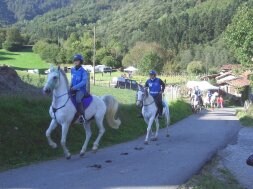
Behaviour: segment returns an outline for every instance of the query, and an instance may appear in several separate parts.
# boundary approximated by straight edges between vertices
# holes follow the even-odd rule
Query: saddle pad
[[[90,94],[88,97],[84,97],[82,100],[82,102],[84,110],[88,108],[91,103],[93,99],[93,98]],[[77,105],[75,95],[73,96],[71,96],[71,100],[75,107],[77,107]]]

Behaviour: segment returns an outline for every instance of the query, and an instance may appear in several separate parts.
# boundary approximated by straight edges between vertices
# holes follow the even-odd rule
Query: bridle
[[[136,102],[142,102],[143,107],[144,106],[148,106],[153,104],[154,102],[155,104],[155,100],[154,99],[151,103],[147,104],[144,104],[144,98],[141,99],[143,100],[138,100],[137,98]],[[140,92],[144,93],[144,91],[142,90],[138,90],[137,93],[140,91]],[[143,93],[143,95],[144,95],[144,94]]]

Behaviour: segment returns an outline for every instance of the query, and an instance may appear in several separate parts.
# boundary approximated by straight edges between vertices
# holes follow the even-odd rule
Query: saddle
[[[89,106],[91,103],[93,99],[93,97],[89,94],[87,95],[85,95],[82,99],[83,110],[85,111]],[[77,108],[76,97],[75,95],[71,95],[71,100],[75,107]]]

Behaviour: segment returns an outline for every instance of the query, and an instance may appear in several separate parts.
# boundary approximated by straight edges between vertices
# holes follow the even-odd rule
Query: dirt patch
[[[30,93],[28,94],[41,94],[41,90],[37,88],[22,81],[15,70],[7,66],[0,66],[0,94],[15,94],[19,93],[24,94]]]

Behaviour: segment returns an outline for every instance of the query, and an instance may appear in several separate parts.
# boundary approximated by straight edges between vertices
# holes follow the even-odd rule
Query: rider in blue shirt
[[[203,106],[202,94],[201,91],[197,85],[195,88],[195,95],[196,95],[198,100],[199,100],[200,105]]]
[[[149,92],[150,94],[154,99],[158,108],[159,118],[161,118],[163,110],[162,99],[162,95],[165,89],[165,84],[161,79],[156,77],[157,74],[156,73],[154,70],[152,70],[149,72],[150,78],[146,81],[145,86],[145,87],[149,88]]]
[[[85,95],[87,95],[86,87],[87,79],[88,79],[87,72],[82,66],[84,59],[81,54],[76,54],[73,58],[74,66],[71,70],[71,87],[70,89],[72,94],[75,95],[76,99],[77,107],[77,114],[78,116],[83,115],[84,111],[83,109],[82,100]],[[81,116],[79,122],[83,122],[83,120]]]
[[[207,94],[209,103],[210,103],[212,95],[211,91],[209,89]]]

